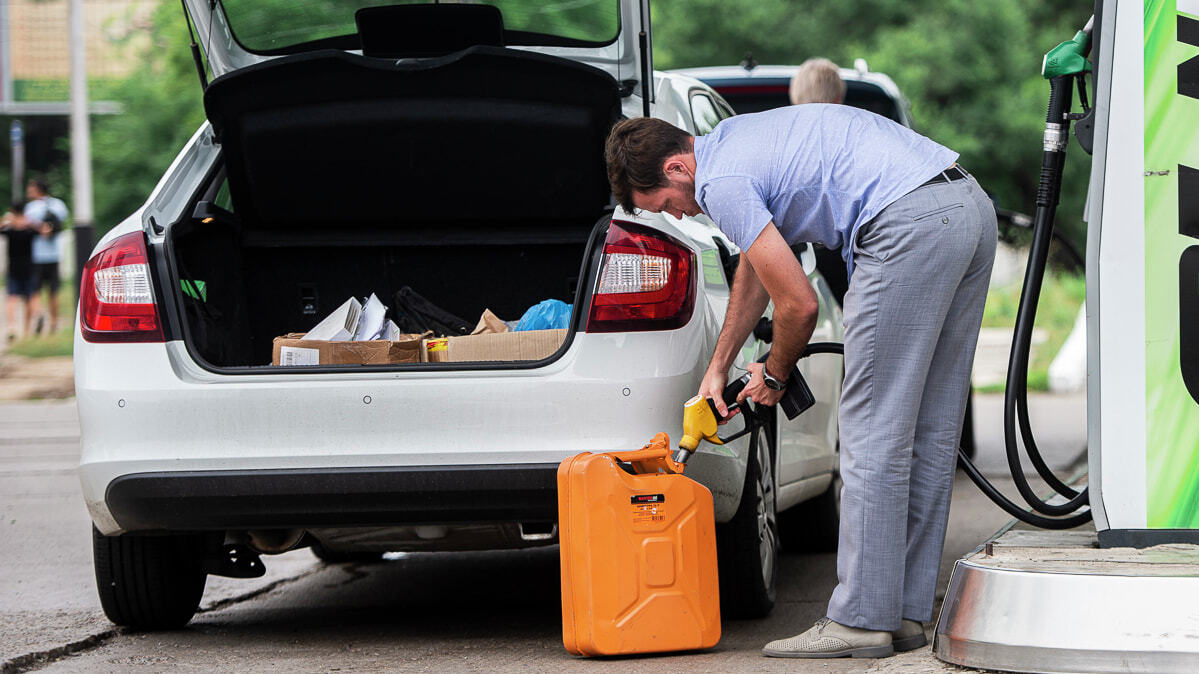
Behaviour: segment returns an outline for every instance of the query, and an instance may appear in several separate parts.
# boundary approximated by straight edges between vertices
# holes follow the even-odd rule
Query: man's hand
[[[748,398],[753,400],[753,402],[760,405],[773,406],[782,398],[785,392],[773,390],[766,386],[763,375],[764,363],[750,363],[747,368],[751,373],[751,379],[738,396],[737,401],[739,403]]]
[[[701,383],[698,393],[701,397],[709,398],[713,400],[720,415],[719,423],[725,423],[730,412],[723,400],[723,390],[727,384],[727,374],[722,371],[714,371],[710,369],[705,375]]]

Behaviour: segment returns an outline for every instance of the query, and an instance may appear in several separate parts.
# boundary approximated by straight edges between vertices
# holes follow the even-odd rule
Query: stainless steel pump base
[[[1013,530],[1005,533],[956,563],[936,628],[933,651],[939,659],[958,665],[1013,672],[1199,672],[1199,545],[1172,544],[1143,549],[1121,548],[1098,549],[1095,532],[1054,532]]]

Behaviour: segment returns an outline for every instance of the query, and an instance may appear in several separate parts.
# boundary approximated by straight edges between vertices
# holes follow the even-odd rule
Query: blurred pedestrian
[[[32,243],[38,232],[29,223],[24,215],[24,203],[15,201],[0,221],[0,235],[7,237],[7,269],[6,286],[7,300],[6,311],[8,330],[7,339],[12,342],[18,335],[17,306],[23,306],[24,316],[27,326],[23,334],[29,334],[28,324],[30,320],[29,301],[33,285]]]
[[[792,104],[818,103],[839,104],[844,102],[847,86],[840,76],[839,67],[827,58],[811,58],[802,63],[790,82],[789,94]]]
[[[58,328],[58,291],[61,283],[59,265],[60,258],[59,235],[70,213],[63,201],[50,195],[46,181],[36,178],[29,181],[26,190],[27,201],[24,213],[27,219],[38,231],[38,235],[32,242],[32,261],[34,266],[33,287],[29,305],[31,319],[40,319],[39,298],[43,288],[47,289],[49,322],[44,331],[51,334]]]

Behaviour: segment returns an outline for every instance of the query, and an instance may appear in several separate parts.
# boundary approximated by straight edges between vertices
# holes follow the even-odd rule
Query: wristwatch
[[[772,376],[763,364],[762,373],[765,384],[768,389],[776,391],[781,391],[785,389],[787,383],[783,380],[780,380]]]

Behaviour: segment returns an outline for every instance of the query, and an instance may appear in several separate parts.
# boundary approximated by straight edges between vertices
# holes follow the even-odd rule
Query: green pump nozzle
[[[1041,73],[1044,79],[1049,79],[1064,76],[1076,75],[1093,70],[1091,64],[1086,58],[1090,48],[1090,39],[1093,22],[1093,16],[1085,27],[1081,30],[1070,40],[1061,43],[1044,55]]]

